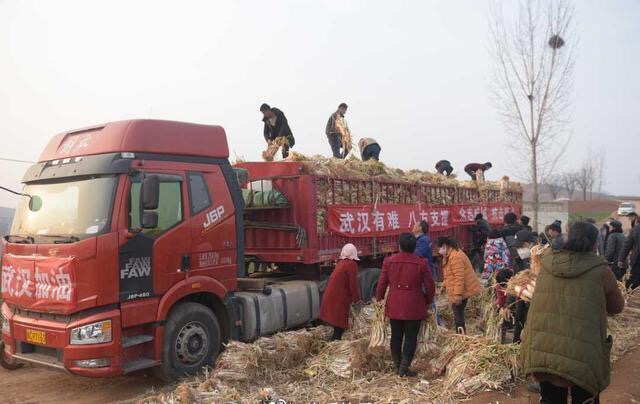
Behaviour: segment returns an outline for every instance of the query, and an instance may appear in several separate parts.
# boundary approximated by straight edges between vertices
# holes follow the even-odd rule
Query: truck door
[[[185,206],[188,200],[184,174],[177,172],[140,172],[130,177],[129,212],[130,229],[137,229],[141,228],[139,203],[141,182],[144,175],[156,175],[160,178],[158,207],[155,211],[158,215],[157,227],[143,229],[120,248],[120,300],[125,301],[162,294],[171,286],[185,277],[183,266],[188,265],[191,241],[190,229],[185,218]]]
[[[190,197],[191,233],[193,244],[191,259],[192,265],[192,274],[204,275],[214,277],[229,289],[234,289],[236,280],[237,272],[236,246],[237,242],[236,233],[235,210],[227,184],[220,167],[214,167],[205,172],[190,171],[186,174]]]

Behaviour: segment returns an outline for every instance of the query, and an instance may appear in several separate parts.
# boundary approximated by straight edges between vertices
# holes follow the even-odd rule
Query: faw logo
[[[221,205],[206,214],[206,218],[204,224],[203,222],[203,226],[205,230],[211,227],[216,222],[221,219],[225,212],[224,207]]]
[[[125,279],[147,277],[151,275],[151,257],[135,257],[129,259],[124,268],[120,269],[120,279]]]

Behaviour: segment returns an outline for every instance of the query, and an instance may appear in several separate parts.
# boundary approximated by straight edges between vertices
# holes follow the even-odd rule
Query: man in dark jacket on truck
[[[277,108],[268,106],[270,105],[265,103],[261,105],[260,110],[262,112],[264,125],[263,133],[265,140],[269,144],[273,142],[276,142],[282,145],[282,157],[285,158],[289,156],[289,149],[295,145],[295,140],[286,118],[283,112]]]
[[[483,181],[484,179],[484,173],[492,167],[492,163],[488,162],[483,164],[481,163],[472,163],[468,164],[464,167],[464,171],[470,176],[473,181],[476,181],[478,174],[480,174]]]
[[[448,160],[441,160],[436,163],[435,167],[438,173],[447,176],[447,177],[451,175],[453,171],[453,168],[451,164]]]
[[[618,260],[618,267],[626,267],[626,262],[629,255],[631,252],[631,257],[629,261],[630,267],[630,277],[625,285],[633,289],[640,286],[640,226],[635,225],[627,237],[624,244]]]
[[[342,159],[346,157],[349,151],[348,148],[343,149],[343,143],[342,134],[338,126],[338,120],[343,119],[348,107],[346,103],[341,103],[338,107],[337,111],[331,114],[326,125],[325,133],[328,139],[332,152],[334,158]]]
[[[373,159],[379,162],[379,156],[381,148],[375,139],[369,138],[361,138],[358,143],[359,148],[361,152],[361,157],[363,161],[368,161],[366,160]]]

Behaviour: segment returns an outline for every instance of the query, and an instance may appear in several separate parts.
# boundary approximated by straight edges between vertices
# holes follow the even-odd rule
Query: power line
[[[0,161],[4,161],[22,163],[32,164],[35,162],[31,161],[23,160],[7,158],[0,157]]]

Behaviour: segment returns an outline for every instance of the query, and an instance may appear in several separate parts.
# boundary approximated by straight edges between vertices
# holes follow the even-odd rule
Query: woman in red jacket
[[[410,233],[402,233],[399,239],[399,245],[401,252],[385,259],[378,283],[376,294],[376,300],[381,301],[389,287],[385,308],[385,314],[390,319],[391,329],[391,351],[396,373],[401,376],[416,376],[415,372],[409,369],[417,347],[417,338],[421,320],[426,318],[435,293],[435,285],[426,259],[418,257],[413,254],[416,246],[416,237]]]
[[[344,332],[348,326],[349,315],[351,303],[356,303],[360,302],[360,296],[357,276],[358,268],[357,261],[359,261],[356,247],[352,244],[346,244],[342,250],[339,261],[332,273],[330,277],[325,291],[322,300],[319,318],[334,327],[334,332],[331,340],[340,340]]]

